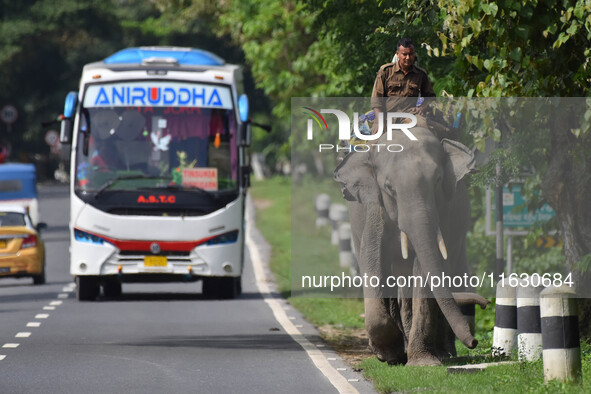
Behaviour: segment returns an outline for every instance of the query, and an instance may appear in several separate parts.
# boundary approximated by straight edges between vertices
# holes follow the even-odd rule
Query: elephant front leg
[[[371,349],[380,361],[385,361],[391,364],[405,363],[406,359],[404,352],[404,337],[397,321],[391,314],[391,305],[397,308],[397,304],[391,304],[390,296],[381,285],[375,287],[371,286],[364,288],[365,318],[365,325],[368,333]],[[383,280],[389,273],[389,264],[386,264],[383,255],[384,248],[383,244],[384,232],[384,213],[381,207],[376,204],[366,206],[366,216],[359,246],[359,265],[362,275],[369,277],[377,277]]]
[[[408,361],[406,365],[413,366],[434,366],[441,365],[437,348],[438,340],[438,335],[442,334],[438,332],[443,322],[439,318],[439,308],[435,299],[431,298],[413,298],[412,303],[412,325],[410,331],[407,351]]]
[[[404,364],[407,360],[405,352],[405,341],[404,336],[396,321],[391,315],[391,303],[396,303],[396,299],[380,298],[367,298],[364,300],[365,306],[365,324],[369,338],[369,347],[379,360],[391,364]]]
[[[407,365],[414,366],[433,366],[442,365],[439,357],[441,353],[437,346],[441,344],[440,336],[442,335],[441,330],[447,323],[440,310],[436,300],[433,297],[429,290],[420,286],[415,286],[413,290],[411,327],[409,334],[407,352],[408,360]],[[422,275],[415,262],[413,274],[417,276]]]

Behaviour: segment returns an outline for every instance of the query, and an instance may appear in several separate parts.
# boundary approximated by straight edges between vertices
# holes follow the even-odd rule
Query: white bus
[[[62,144],[71,144],[70,195],[70,270],[77,282],[77,300],[95,300],[102,286],[104,297],[116,297],[122,293],[122,282],[189,281],[203,280],[203,294],[217,298],[234,298],[240,294],[244,254],[244,205],[250,170],[247,154],[250,137],[248,99],[243,93],[242,72],[239,66],[229,64],[212,53],[196,49],[172,47],[143,47],[124,49],[100,61],[84,67],[78,92],[70,92],[66,99],[60,137]]]

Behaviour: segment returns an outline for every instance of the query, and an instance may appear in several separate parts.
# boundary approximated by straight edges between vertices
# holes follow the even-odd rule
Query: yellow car
[[[40,223],[36,226],[33,225],[28,213],[24,207],[15,206],[11,207],[2,206],[0,209],[0,277],[32,277],[34,285],[45,283],[45,248],[39,234],[39,230],[46,227],[46,223]]]

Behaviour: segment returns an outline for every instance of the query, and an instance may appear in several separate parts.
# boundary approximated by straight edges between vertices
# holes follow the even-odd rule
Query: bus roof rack
[[[150,65],[157,64],[176,65],[199,66],[224,66],[225,60],[210,52],[203,50],[193,48],[173,47],[135,47],[124,49],[104,59],[104,63],[109,64],[137,64]]]

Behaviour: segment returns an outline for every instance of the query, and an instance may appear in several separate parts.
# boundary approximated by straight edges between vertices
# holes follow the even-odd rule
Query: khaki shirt
[[[416,103],[419,96],[424,97],[434,97],[435,93],[425,70],[415,65],[413,65],[406,75],[400,67],[398,62],[383,65],[378,71],[373,87],[371,103],[372,108],[377,108],[384,112],[406,112],[416,107]]]

